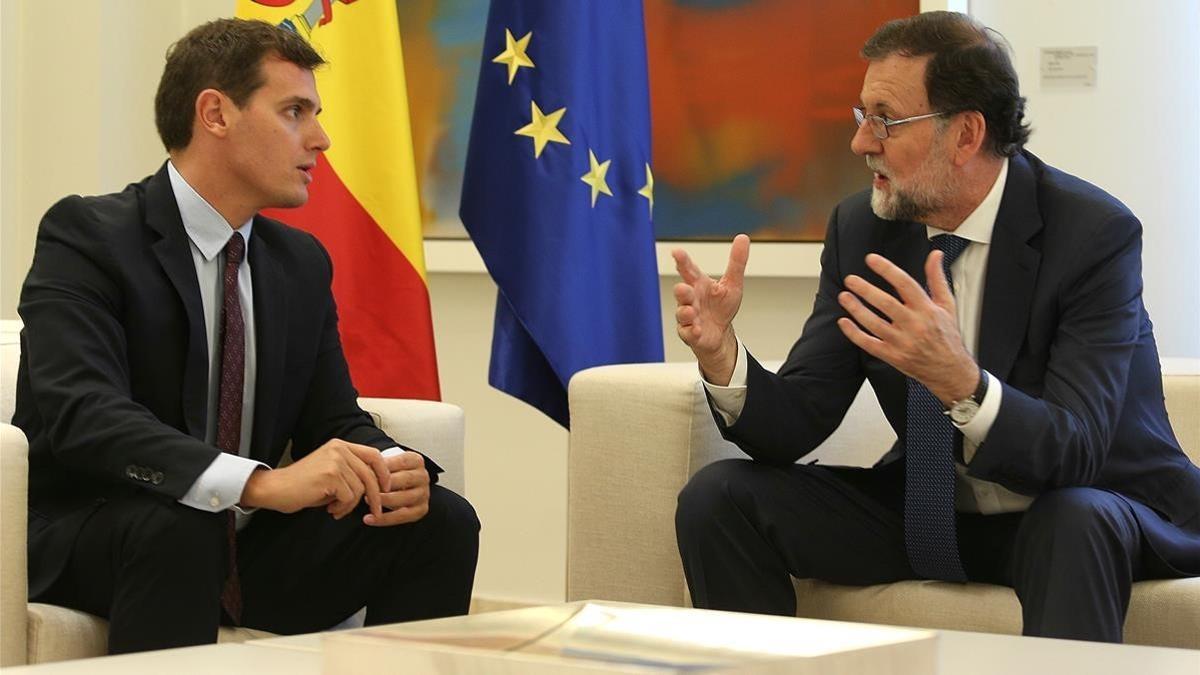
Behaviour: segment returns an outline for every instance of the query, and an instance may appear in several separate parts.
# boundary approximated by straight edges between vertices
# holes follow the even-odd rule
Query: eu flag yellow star
[[[654,201],[653,193],[654,181],[649,163],[645,165],[646,177],[646,184],[638,192],[638,194],[648,199],[649,203],[650,212],[652,216]]]
[[[599,194],[602,193],[609,196],[614,196],[606,181],[606,175],[612,160],[607,160],[601,163],[597,159],[593,152],[589,148],[589,158],[590,168],[589,172],[581,177],[581,181],[587,184],[591,187],[591,204],[594,209]]]
[[[506,49],[492,60],[495,63],[507,64],[508,70],[508,83],[511,85],[520,67],[535,68],[534,64],[525,51],[532,36],[532,30],[517,41],[510,30],[505,28]]]
[[[570,145],[570,141],[559,131],[557,127],[567,109],[564,107],[548,114],[543,114],[535,101],[531,101],[531,122],[513,133],[530,137],[534,140],[535,158],[539,158],[548,142],[555,142]]]

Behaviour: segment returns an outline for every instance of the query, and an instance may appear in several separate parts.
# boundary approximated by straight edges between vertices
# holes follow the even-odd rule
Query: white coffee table
[[[938,675],[1020,675],[1080,673],[1091,675],[1200,675],[1200,650],[1121,645],[952,631],[933,631],[937,635],[936,658]],[[5,669],[4,674],[61,675],[128,675],[142,673],[165,673],[172,675],[203,673],[270,675],[276,674],[301,675],[322,673],[323,643],[328,633],[322,633],[257,640],[240,644],[223,644]],[[535,622],[532,617],[546,615],[543,607],[396,625],[406,632],[420,633],[452,626],[458,632],[470,633],[473,626],[494,628],[500,618],[518,630],[524,628],[532,637],[544,629],[544,619]],[[378,673],[407,672],[400,663],[381,664]],[[800,626],[805,620],[778,617],[781,626]],[[820,622],[850,630],[863,624]],[[737,630],[737,617],[730,617],[730,630]],[[564,611],[584,603],[571,603],[561,606]],[[622,603],[603,603],[616,606],[637,607]]]

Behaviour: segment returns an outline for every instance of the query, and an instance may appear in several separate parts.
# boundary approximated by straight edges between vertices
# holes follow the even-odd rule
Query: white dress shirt
[[[1008,173],[1008,160],[1005,159],[998,176],[986,197],[953,233],[971,242],[950,268],[955,295],[958,324],[965,348],[974,357],[977,353],[979,331],[990,241]],[[1032,503],[1032,497],[1015,493],[998,484],[968,476],[966,464],[956,463],[956,509],[963,512],[996,513],[1023,511]],[[746,395],[747,351],[739,339],[734,372],[728,386],[719,386],[704,380],[704,385],[712,398],[715,408],[728,425],[734,424],[742,411]],[[968,465],[985,439],[998,414],[1003,393],[999,381],[984,370],[983,376],[988,377],[988,389],[979,411],[968,424],[958,426],[964,437],[963,458]],[[927,226],[927,237],[947,233]]]
[[[238,286],[246,338],[240,441],[238,455],[223,452],[197,479],[179,502],[197,509],[214,512],[232,508],[238,512],[238,528],[244,527],[252,510],[237,506],[249,477],[257,469],[271,469],[268,465],[249,458],[254,412],[253,406],[256,384],[256,349],[252,279],[249,251],[253,217],[234,230],[222,215],[191,187],[169,161],[167,171],[187,236],[199,284],[207,337],[208,370],[207,413],[205,443],[216,445],[221,353],[220,335],[223,300],[222,272],[225,264],[224,248],[234,231],[246,239],[246,254],[239,265]],[[384,458],[403,452],[398,446],[383,451]]]

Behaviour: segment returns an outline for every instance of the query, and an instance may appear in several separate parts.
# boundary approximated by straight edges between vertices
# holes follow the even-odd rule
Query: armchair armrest
[[[0,425],[0,569],[4,570],[0,576],[0,643],[0,666],[25,665],[27,658],[27,530],[28,448],[25,435],[16,427],[6,423]]]
[[[581,371],[569,383],[571,422],[568,469],[568,546],[567,601],[591,598],[681,606],[684,602],[684,581],[674,536],[674,513],[678,493],[695,469],[717,459],[741,455],[738,449],[722,439],[709,415],[695,363],[610,365]]]
[[[715,460],[747,456],[720,436],[708,405],[695,362],[606,366],[581,371],[569,383],[571,422],[568,468],[568,544],[567,601],[593,598],[680,606],[685,603],[685,584],[674,531],[674,517],[678,493],[695,472]],[[846,465],[870,465],[884,453],[895,439],[869,386],[864,386],[837,432],[806,458]],[[772,371],[780,364],[765,363]]]
[[[363,397],[359,399],[360,406],[374,417],[382,430],[398,442],[417,450],[426,455],[443,468],[444,472],[439,479],[439,483],[461,495],[465,489],[464,452],[465,421],[463,410],[455,405],[442,402],[406,399],[371,398]]]

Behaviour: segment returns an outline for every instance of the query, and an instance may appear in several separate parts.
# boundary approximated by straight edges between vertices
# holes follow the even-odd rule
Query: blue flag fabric
[[[602,2],[493,0],[489,12],[465,171],[460,216],[499,289],[489,376],[490,385],[530,403],[564,426],[569,426],[566,386],[571,376],[582,369],[604,364],[663,361],[662,321],[652,223],[653,190],[647,64],[641,0],[606,0]]]

